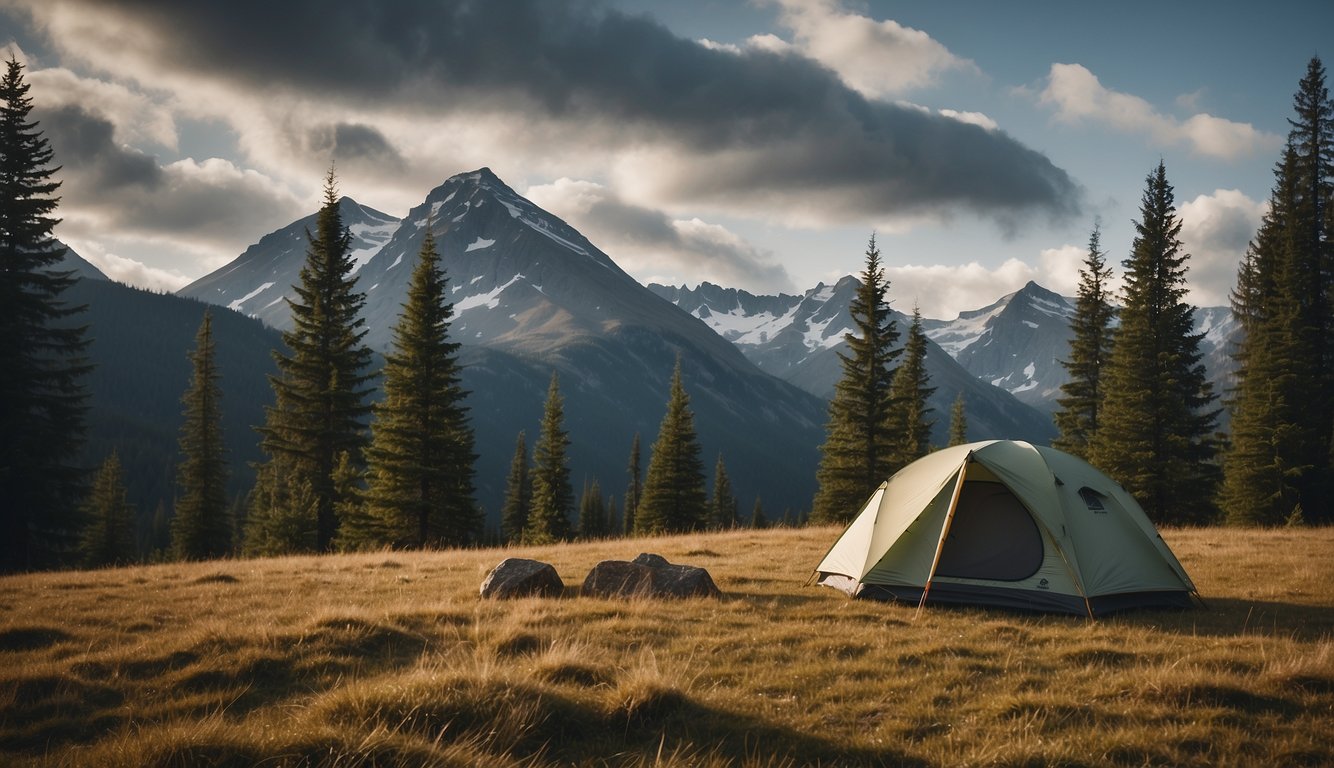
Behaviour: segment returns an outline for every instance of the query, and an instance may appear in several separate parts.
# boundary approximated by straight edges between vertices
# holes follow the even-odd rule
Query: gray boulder
[[[581,592],[585,596],[631,598],[641,597],[656,598],[721,597],[720,592],[707,571],[699,567],[672,564],[657,554],[641,554],[632,561],[603,561],[594,566],[584,581]]]
[[[520,558],[507,558],[495,567],[487,576],[481,585],[480,592],[482,598],[505,599],[534,596],[557,597],[562,594],[564,587],[563,582],[552,565],[538,561]]]

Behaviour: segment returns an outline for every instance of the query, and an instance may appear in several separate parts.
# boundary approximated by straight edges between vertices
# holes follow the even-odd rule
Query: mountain
[[[315,229],[317,214],[312,214],[263,237],[228,265],[181,288],[176,294],[222,306],[259,319],[275,328],[289,327],[289,309],[283,298],[292,295],[291,287],[298,282],[308,243],[307,233]],[[352,254],[359,270],[387,241],[400,224],[399,219],[343,197],[339,202],[343,222],[352,235]]]
[[[1060,385],[1069,380],[1058,360],[1066,358],[1071,337],[1070,322],[1074,314],[1073,302],[1030,281],[1022,288],[981,309],[963,312],[952,321],[924,320],[923,326],[926,333],[972,375],[1008,392],[1022,402],[1046,413],[1054,412]]]
[[[597,478],[605,490],[619,496],[626,483],[626,464],[633,435],[638,432],[645,443],[644,465],[664,412],[672,370],[679,356],[707,467],[722,453],[738,496],[746,504],[761,495],[767,508],[805,508],[813,494],[817,448],[823,437],[825,406],[819,398],[766,374],[704,324],[644,288],[574,228],[517,194],[486,168],[447,179],[395,225],[389,216],[371,211],[362,232],[384,238],[379,248],[365,259],[358,272],[358,288],[366,294],[367,343],[381,352],[388,347],[426,227],[431,226],[449,281],[456,314],[450,334],[462,343],[463,377],[477,441],[479,498],[496,520],[515,437],[523,429],[534,443],[549,379],[554,371],[560,376],[575,484]],[[234,262],[182,289],[184,294],[241,309],[281,329],[290,324],[280,289],[286,274],[295,277],[304,258],[304,219],[261,239]]]
[[[72,273],[75,278],[84,278],[105,281],[109,280],[108,276],[95,266],[83,258],[72,249],[57,240],[58,245],[67,248],[60,262],[55,267],[55,271],[67,271]]]
[[[1059,361],[1068,359],[1074,300],[1050,291],[1031,281],[1022,288],[981,309],[962,312],[956,319],[923,321],[927,335],[945,349],[972,375],[1007,391],[1021,401],[1046,413],[1055,412],[1061,388],[1070,378]],[[1226,394],[1235,365],[1230,355],[1240,329],[1228,307],[1200,307],[1194,313],[1194,333],[1202,334],[1200,349],[1208,377],[1217,393]]]
[[[827,400],[842,374],[838,353],[845,350],[844,335],[854,327],[848,308],[860,282],[848,275],[832,286],[821,284],[801,295],[760,296],[703,282],[697,289],[652,284],[649,289],[695,316],[738,347],[758,367]],[[934,410],[933,440],[942,445],[947,441],[950,409],[959,392],[964,392],[971,439],[1001,438],[1022,439],[1045,444],[1055,434],[1051,419],[971,375],[934,341],[929,341],[926,362],[935,391],[928,403]],[[912,319],[896,310],[893,314],[903,342]]]

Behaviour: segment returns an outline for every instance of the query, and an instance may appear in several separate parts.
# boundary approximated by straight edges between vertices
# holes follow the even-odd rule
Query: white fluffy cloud
[[[175,270],[153,267],[131,258],[121,256],[102,249],[100,242],[91,240],[71,239],[69,244],[77,253],[104,273],[108,278],[125,284],[156,291],[173,292],[189,283],[190,278]]]
[[[1258,151],[1271,150],[1278,146],[1279,138],[1258,130],[1248,123],[1238,123],[1204,113],[1197,113],[1184,120],[1163,114],[1142,98],[1106,88],[1092,72],[1080,64],[1051,64],[1046,86],[1037,96],[1040,103],[1054,108],[1057,119],[1067,122],[1100,122],[1122,132],[1144,134],[1156,143],[1166,145],[1186,145],[1198,154],[1230,160]]]
[[[1047,288],[1062,292],[1057,286],[1051,284],[1043,270],[1019,259],[1012,258],[993,268],[985,266],[975,261],[960,265],[909,265],[887,267],[886,272],[891,282],[889,298],[895,309],[909,313],[914,305],[919,306],[924,317],[953,320],[961,312],[986,306],[1001,296],[1020,289],[1029,281],[1035,281]]]
[[[1191,255],[1187,277],[1189,291],[1188,300],[1199,306],[1218,306],[1228,304],[1228,294],[1235,282],[1236,270],[1268,207],[1267,203],[1255,201],[1236,189],[1219,189],[1210,194],[1202,194],[1180,206],[1178,210],[1182,223],[1181,237],[1185,250]]]
[[[977,72],[976,64],[955,55],[925,32],[902,25],[892,20],[879,20],[847,10],[840,0],[770,0],[780,8],[780,23],[792,31],[794,39],[792,48],[837,72],[846,84],[868,97],[877,98],[892,97],[935,84],[941,75],[954,71]],[[773,51],[785,50],[788,45],[771,34],[751,38],[747,45]]]

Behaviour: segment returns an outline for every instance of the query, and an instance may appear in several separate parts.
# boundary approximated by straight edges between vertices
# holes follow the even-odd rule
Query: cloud
[[[1057,120],[1072,123],[1087,121],[1102,123],[1122,132],[1144,134],[1157,143],[1167,145],[1184,144],[1198,154],[1225,159],[1233,159],[1260,151],[1272,150],[1279,145],[1279,137],[1258,130],[1248,123],[1238,123],[1201,112],[1182,121],[1160,113],[1148,102],[1136,96],[1107,89],[1091,71],[1079,64],[1052,64],[1046,86],[1037,96],[1039,103],[1055,108]]]
[[[794,33],[792,48],[830,68],[850,87],[870,98],[882,98],[900,95],[935,84],[942,74],[954,71],[978,73],[976,65],[951,53],[947,48],[922,31],[903,26],[892,20],[878,20],[847,11],[839,0],[769,0],[780,8],[779,22]],[[749,46],[780,50],[782,41],[771,35],[748,40]]]
[[[190,282],[190,278],[176,271],[152,267],[136,260],[104,251],[93,241],[80,242],[81,255],[90,263],[99,269],[109,278],[118,282],[150,290],[173,292],[183,287]]]
[[[991,269],[975,261],[960,265],[908,265],[886,267],[886,273],[891,283],[889,296],[892,306],[901,311],[909,312],[915,303],[919,306],[924,317],[953,320],[962,311],[976,309],[992,303],[1000,296],[1021,289],[1028,281],[1034,281],[1053,290],[1042,270],[1020,259],[1012,258]]]
[[[777,44],[731,52],[680,38],[646,17],[629,16],[588,3],[521,0],[506,3],[352,0],[332,4],[306,0],[279,4],[250,0],[229,3],[121,2],[19,0],[62,53],[152,89],[167,89],[180,102],[243,126],[252,137],[241,140],[252,157],[264,157],[266,172],[289,178],[278,167],[324,165],[331,145],[360,158],[399,152],[410,174],[458,171],[444,162],[456,159],[523,171],[567,163],[562,172],[610,162],[617,174],[638,175],[633,203],[656,208],[691,207],[711,215],[762,213],[777,219],[822,224],[919,216],[924,211],[962,211],[1006,222],[1031,214],[1065,216],[1079,209],[1080,190],[1062,169],[1005,134],[865,96],[819,62]],[[848,14],[833,5],[785,6],[799,43],[816,52],[839,41],[869,52],[888,45],[897,81],[873,86],[877,94],[962,65],[921,32]],[[382,142],[367,133],[338,138],[336,124],[377,128]],[[332,141],[309,142],[309,125],[335,125]],[[390,165],[369,163],[382,184],[398,173]],[[245,56],[237,56],[236,40],[246,40]],[[871,89],[851,68],[845,76]]]
[[[131,143],[146,141],[168,149],[176,149],[178,140],[178,132],[175,119],[171,111],[144,94],[134,91],[123,85],[93,78],[84,78],[65,68],[28,69],[25,75],[42,110],[52,110],[63,107],[75,107],[104,116],[115,128],[116,134]]]
[[[618,264],[644,282],[652,281],[675,284],[706,281],[761,292],[791,291],[793,287],[792,279],[773,258],[724,227],[695,218],[675,219],[659,211],[627,203],[605,186],[592,182],[563,178],[549,184],[530,187],[525,195],[533,202],[567,220],[612,256]]]
[[[1180,206],[1178,211],[1182,224],[1181,237],[1185,251],[1191,255],[1187,277],[1189,291],[1188,300],[1199,306],[1219,306],[1228,304],[1228,295],[1235,283],[1236,271],[1250,241],[1254,236],[1268,207],[1267,202],[1257,202],[1236,189],[1219,189],[1210,194],[1202,194]]]
[[[312,131],[310,141],[312,150],[317,153],[327,153],[342,169],[363,170],[372,168],[392,174],[401,174],[406,168],[406,162],[399,152],[379,130],[369,125],[342,122]]]
[[[155,157],[118,142],[112,122],[79,106],[67,105],[48,110],[35,110],[61,169],[61,237],[92,238],[140,238],[160,244],[171,243],[179,250],[216,261],[219,257],[233,258],[256,238],[305,214],[304,205],[283,187],[256,171],[242,169],[228,161],[215,158],[199,162],[189,158],[162,165]]]

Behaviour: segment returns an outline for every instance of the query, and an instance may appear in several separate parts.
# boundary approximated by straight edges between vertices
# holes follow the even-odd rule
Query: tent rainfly
[[[915,461],[881,484],[815,569],[818,582],[857,597],[986,605],[1097,616],[1119,610],[1146,607],[1189,607],[1197,589],[1137,502],[1113,480],[1077,457],[1049,447],[999,439],[946,448]]]

